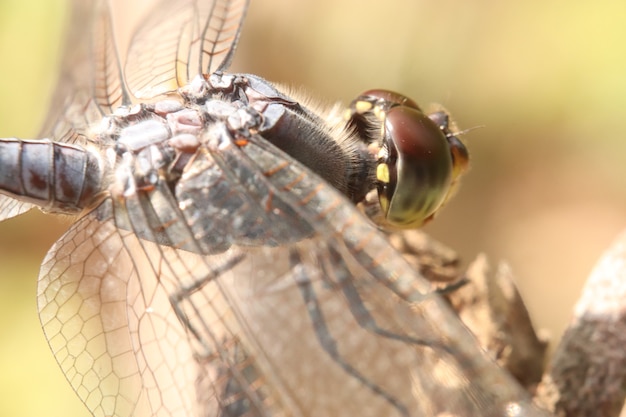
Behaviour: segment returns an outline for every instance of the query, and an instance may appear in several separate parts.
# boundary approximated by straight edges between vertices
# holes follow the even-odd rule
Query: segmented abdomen
[[[19,200],[35,204],[45,211],[73,214],[78,213],[93,203],[102,186],[103,168],[101,157],[96,153],[80,146],[44,140],[24,140],[11,138],[9,139],[0,139],[0,193],[6,194]]]

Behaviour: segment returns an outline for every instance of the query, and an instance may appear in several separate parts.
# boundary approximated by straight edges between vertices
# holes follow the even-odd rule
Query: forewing
[[[275,416],[356,415],[364,416],[473,415],[504,415],[511,405],[523,415],[539,415],[531,409],[522,390],[483,354],[473,338],[419,274],[389,245],[386,237],[369,223],[343,195],[258,135],[234,142],[216,125],[174,188],[160,181],[148,191],[138,190],[119,199],[109,199],[92,215],[81,220],[51,249],[42,268],[38,297],[42,323],[53,352],[74,389],[96,416]],[[213,211],[228,213],[218,219]]]
[[[242,146],[227,146],[223,143],[213,151],[212,157],[220,166],[230,189],[245,192],[250,206],[263,208],[266,234],[268,240],[280,241],[281,233],[273,234],[283,224],[299,224],[287,229],[295,235],[310,230],[309,235],[290,244],[246,249],[246,259],[232,270],[237,287],[227,296],[243,331],[238,337],[257,363],[257,370],[283,403],[298,408],[289,412],[313,415],[433,415],[441,413],[461,415],[501,415],[511,402],[529,415],[537,413],[528,403],[524,391],[484,354],[468,331],[440,298],[430,290],[430,284],[407,264],[388,242],[386,236],[372,226],[345,197],[303,166],[257,136]],[[201,224],[202,211],[192,210],[184,216],[194,217],[194,224]],[[237,222],[242,213],[229,211],[230,221]],[[282,221],[273,219],[277,212],[285,217]],[[293,235],[283,235],[285,243]],[[205,230],[207,235],[218,231]]]
[[[196,0],[174,1],[165,0],[152,10],[148,17],[139,27],[132,39],[125,68],[126,81],[133,95],[137,98],[147,99],[169,93],[185,85],[197,75],[208,74],[227,69],[234,53],[249,0],[220,0],[204,1]]]
[[[104,3],[100,0],[95,1],[72,0],[71,15],[66,34],[65,45],[58,83],[51,101],[49,113],[40,136],[59,141],[84,144],[87,140],[90,127],[101,119],[103,110],[98,106],[98,101],[94,97],[94,81],[104,76],[95,72],[95,63],[94,54],[95,44],[96,22],[103,17],[102,8]]]
[[[118,224],[154,241],[180,248],[166,263],[205,266],[161,281],[187,330],[190,343],[204,370],[200,392],[209,393],[205,404],[217,404],[225,415],[388,415],[503,415],[511,404],[525,415],[541,415],[531,407],[522,389],[482,353],[473,337],[420,275],[391,247],[384,235],[370,224],[345,197],[296,161],[256,135],[231,143],[225,131],[215,127],[203,148],[199,149],[177,184],[173,198],[171,187],[157,185],[149,196],[133,195],[126,200],[127,219],[117,214]],[[193,263],[182,261],[187,250],[206,256],[187,254],[197,260]],[[154,258],[150,264],[160,266],[162,258]]]
[[[131,101],[127,93],[122,74],[122,66],[114,33],[112,13],[107,1],[101,0],[97,3],[93,17],[91,51],[93,74],[93,99],[103,115],[110,114],[121,105],[129,105]]]

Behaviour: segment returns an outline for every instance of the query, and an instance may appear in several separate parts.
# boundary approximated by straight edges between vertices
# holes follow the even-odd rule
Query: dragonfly
[[[42,326],[54,356],[75,392],[94,416],[543,416],[520,386],[488,357],[435,290],[390,244],[385,231],[418,227],[429,220],[454,192],[469,156],[445,110],[427,114],[407,96],[384,90],[368,90],[346,107],[318,108],[253,74],[228,73],[249,4],[248,0],[169,0],[159,2],[137,26],[126,50],[115,40],[113,14],[109,2],[74,0],[69,42],[50,114],[39,139],[0,138],[0,221],[37,207],[47,213],[71,216],[73,223],[47,253],[39,274],[37,302]]]

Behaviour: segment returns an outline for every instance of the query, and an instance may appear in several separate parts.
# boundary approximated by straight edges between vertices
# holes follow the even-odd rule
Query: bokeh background
[[[456,198],[427,230],[435,237],[457,250],[466,262],[485,251],[494,264],[503,258],[511,264],[537,327],[549,329],[554,340],[558,340],[585,279],[597,258],[626,224],[626,2],[616,1],[593,2],[577,0],[509,2],[496,1],[342,0],[291,1],[258,0],[251,5],[233,70],[256,73],[268,79],[304,88],[323,100],[348,102],[362,91],[376,87],[400,91],[421,103],[438,102],[449,108],[462,128],[475,128],[465,136],[472,154],[472,168]],[[89,416],[57,368],[39,326],[35,302],[37,269],[47,250],[68,225],[65,221],[34,213],[0,224],[0,416]],[[54,85],[66,5],[62,0],[0,0],[0,136],[34,137],[46,112],[48,95]]]

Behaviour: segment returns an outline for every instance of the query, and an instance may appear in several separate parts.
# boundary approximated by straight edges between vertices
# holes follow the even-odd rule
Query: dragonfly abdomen
[[[19,200],[35,204],[45,211],[75,214],[92,205],[97,194],[102,190],[103,164],[98,154],[80,146],[47,140],[24,140],[12,138],[2,138],[0,144],[0,193],[8,195]]]

